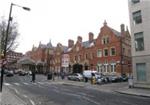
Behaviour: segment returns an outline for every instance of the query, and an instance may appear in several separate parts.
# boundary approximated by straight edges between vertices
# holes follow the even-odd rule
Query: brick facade
[[[123,23],[121,26],[121,32],[119,32],[109,27],[105,21],[103,27],[101,27],[100,32],[97,37],[98,38],[94,39],[94,34],[90,32],[89,35],[89,40],[84,42],[82,42],[82,37],[80,36],[77,37],[77,41],[70,51],[68,53],[70,56],[70,65],[72,66],[75,64],[80,64],[83,66],[83,70],[89,69],[92,70],[98,70],[96,71],[101,72],[104,74],[110,75],[117,74],[115,75],[125,74],[129,74],[131,71],[131,48],[130,35],[128,29],[125,31]],[[122,65],[121,63],[122,60]]]
[[[105,20],[103,27],[100,28],[100,31],[97,37],[97,38],[94,39],[94,34],[91,32],[88,33],[89,40],[83,42],[82,36],[78,36],[77,39],[76,43],[74,45],[74,41],[70,39],[68,41],[68,45],[67,47],[62,45],[63,44],[58,43],[56,47],[52,47],[52,44],[49,48],[41,44],[40,43],[38,48],[33,48],[31,52],[29,52],[30,57],[36,61],[40,60],[40,61],[44,62],[48,65],[49,65],[50,70],[57,72],[61,72],[59,71],[64,70],[67,72],[73,71],[73,65],[78,64],[82,65],[82,70],[80,71],[87,70],[98,70],[96,71],[101,72],[104,74],[110,75],[117,74],[115,75],[125,74],[129,74],[131,71],[131,40],[130,35],[128,29],[125,30],[123,23],[120,28],[121,31],[119,32],[113,29],[107,25],[106,21]],[[65,61],[64,55],[65,57],[66,55],[70,57],[65,60],[69,59],[68,67],[63,68],[62,64],[62,61]]]

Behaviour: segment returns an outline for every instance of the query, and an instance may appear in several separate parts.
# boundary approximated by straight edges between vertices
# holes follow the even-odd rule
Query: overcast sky
[[[0,0],[0,17],[4,16],[8,18],[9,11],[11,2],[15,3],[22,6],[26,6],[31,8],[30,12],[24,10],[18,7],[14,6],[13,5],[12,15],[14,19],[14,21],[17,21],[19,25],[18,29],[20,34],[19,38],[18,39],[19,45],[16,51],[25,53],[27,51],[31,50],[33,45],[38,46],[40,41],[44,44],[47,44],[50,39],[52,43],[55,47],[59,42],[64,45],[68,45],[68,39],[73,39],[76,43],[77,37],[78,36],[82,36],[83,40],[84,41],[88,40],[88,35],[89,31],[94,33],[94,38],[96,38],[97,37],[101,27],[103,26],[104,20],[106,20],[108,25],[109,26],[119,31],[120,31],[120,24],[124,23],[125,25],[129,26],[128,5],[128,0]]]

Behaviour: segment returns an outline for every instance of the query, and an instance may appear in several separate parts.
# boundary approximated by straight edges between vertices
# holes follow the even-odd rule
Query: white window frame
[[[116,48],[115,47],[111,47],[110,50],[110,56],[111,56],[115,56],[116,54]],[[115,49],[115,54],[113,55],[112,54],[112,49]]]
[[[145,47],[144,49],[144,35],[143,34],[145,33],[141,32],[137,32],[139,33],[134,33],[134,37],[135,45],[135,51],[144,51]],[[141,49],[139,49],[138,46],[139,45],[137,39],[140,39],[138,38],[142,38],[143,42],[142,41],[143,46],[142,44],[143,48]]]
[[[132,14],[134,25],[137,24],[141,24],[142,23],[142,14],[141,10],[139,10],[132,13]],[[141,21],[139,22],[138,22],[140,18]]]
[[[102,51],[103,50],[99,49],[97,51],[97,57],[102,57]]]
[[[107,57],[108,56],[109,56],[109,52],[108,48],[104,48],[103,51],[104,58],[105,57]],[[105,50],[107,50],[108,54],[108,55],[106,56],[105,54]]]

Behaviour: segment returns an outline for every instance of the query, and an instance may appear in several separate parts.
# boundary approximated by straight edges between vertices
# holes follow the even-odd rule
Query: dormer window
[[[107,44],[111,41],[109,41],[109,37],[107,36],[108,37],[103,37],[102,40],[102,44]]]

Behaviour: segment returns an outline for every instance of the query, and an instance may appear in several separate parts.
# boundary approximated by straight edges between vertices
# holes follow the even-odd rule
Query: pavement
[[[66,79],[62,80],[57,78],[53,81],[54,80],[46,80],[42,82],[47,82],[51,84],[58,84],[69,85],[78,86],[90,89],[94,89],[99,91],[110,92],[115,92],[123,94],[133,95],[137,96],[148,97],[150,98],[150,89],[134,88],[129,88],[128,86],[128,82],[115,83],[111,83],[99,85],[94,85],[89,82],[86,83],[84,82],[70,81]],[[3,89],[2,93],[0,93],[0,105],[26,105],[24,101],[20,99],[17,95],[13,94],[13,92],[9,90],[7,86],[4,86]]]
[[[1,98],[0,96],[1,100],[0,98],[1,102],[0,100],[0,105],[26,105],[24,101],[22,100],[17,96],[10,91],[7,87],[3,87],[3,90],[1,94],[0,92]]]

